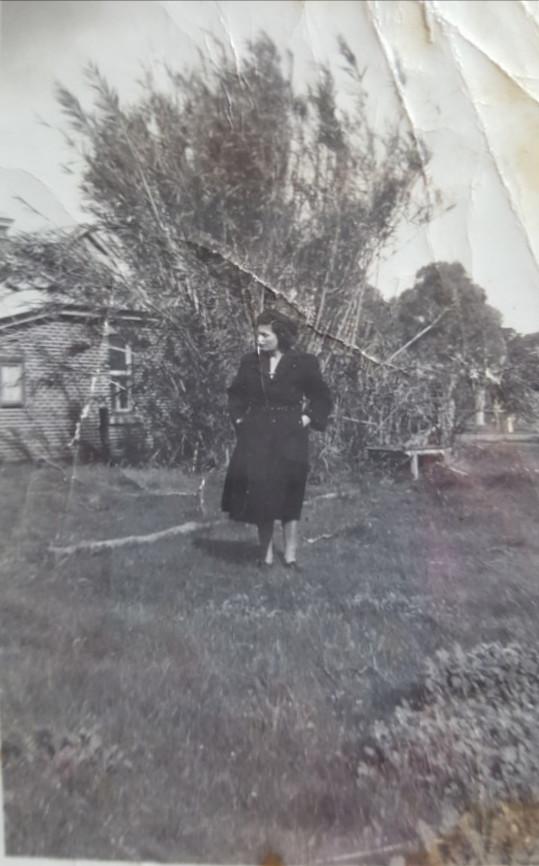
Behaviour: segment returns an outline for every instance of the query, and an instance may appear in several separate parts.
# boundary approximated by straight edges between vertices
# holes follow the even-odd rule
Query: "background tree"
[[[417,375],[430,381],[434,412],[433,425],[439,427],[442,438],[445,442],[470,418],[476,407],[476,399],[490,383],[498,381],[505,361],[506,348],[500,313],[487,303],[485,291],[471,280],[460,263],[442,263],[429,264],[418,272],[415,285],[394,301],[403,346],[409,344],[408,355],[411,364],[415,365]]]
[[[504,410],[508,413],[522,418],[529,422],[535,421],[539,413],[539,333],[522,335],[510,329],[505,329],[506,345],[506,357],[501,376],[497,395]]]

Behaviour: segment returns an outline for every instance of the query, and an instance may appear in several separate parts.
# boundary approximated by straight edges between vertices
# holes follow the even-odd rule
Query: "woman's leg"
[[[261,555],[263,561],[267,564],[273,564],[273,538],[274,522],[273,521],[258,525],[258,532]]]
[[[285,562],[289,563],[296,561],[298,541],[298,520],[282,521],[285,548],[284,553]]]

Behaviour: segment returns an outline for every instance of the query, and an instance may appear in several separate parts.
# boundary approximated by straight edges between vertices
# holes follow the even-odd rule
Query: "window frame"
[[[109,390],[109,396],[110,410],[111,414],[127,414],[133,411],[132,391],[133,379],[133,355],[131,346],[128,341],[115,331],[110,330],[107,335],[107,366]],[[111,353],[114,351],[123,351],[125,354],[125,368],[119,369],[112,366],[111,361]],[[118,399],[118,395],[122,387],[120,384],[115,393],[113,390],[114,386],[118,384],[118,379],[127,381],[123,389],[126,394],[127,405],[124,407],[117,405]],[[124,344],[121,346],[114,346],[111,341],[111,338],[120,340]]]
[[[26,400],[25,377],[25,369],[24,358],[18,354],[13,356],[0,356],[0,409],[24,408]],[[20,368],[20,401],[10,401],[6,402],[3,396],[2,371],[3,367],[15,367]]]

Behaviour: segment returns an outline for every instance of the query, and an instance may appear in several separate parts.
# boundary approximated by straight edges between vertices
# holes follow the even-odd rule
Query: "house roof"
[[[0,285],[0,332],[14,326],[42,320],[54,316],[82,319],[98,318],[108,315],[112,318],[139,321],[151,319],[151,314],[141,309],[112,307],[102,308],[75,304],[67,298],[57,293],[51,293],[46,290],[29,287],[15,290]]]
[[[73,303],[73,299],[66,294],[58,291],[51,282],[39,274],[15,282],[11,279],[0,284],[0,331],[15,325],[41,320],[52,314],[80,318],[101,316],[106,312],[115,318],[142,320],[152,318],[146,311],[132,307],[128,309],[111,307],[106,310]],[[109,258],[106,243],[103,239],[94,237],[94,228],[85,226],[71,232],[75,242],[84,245],[87,253],[111,268],[111,262]]]
[[[150,314],[140,311],[113,309],[102,310],[66,305],[56,308],[44,307],[42,305],[37,308],[7,317],[0,316],[0,333],[21,326],[31,325],[49,319],[58,318],[74,320],[87,320],[108,318],[114,322],[123,321],[142,322],[151,323],[153,318]]]
[[[9,319],[15,316],[32,312],[43,307],[44,301],[42,290],[31,288],[16,291],[7,287],[0,285],[0,320]]]

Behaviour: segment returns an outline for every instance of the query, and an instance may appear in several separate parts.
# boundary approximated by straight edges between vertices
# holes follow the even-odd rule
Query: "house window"
[[[15,407],[22,406],[24,402],[23,375],[23,365],[22,361],[17,359],[7,360],[0,359],[0,407]]]
[[[111,334],[108,338],[109,342],[108,359],[110,383],[110,407],[112,412],[126,412],[131,410],[132,404],[131,386],[132,382],[132,354],[129,346],[120,336]]]

